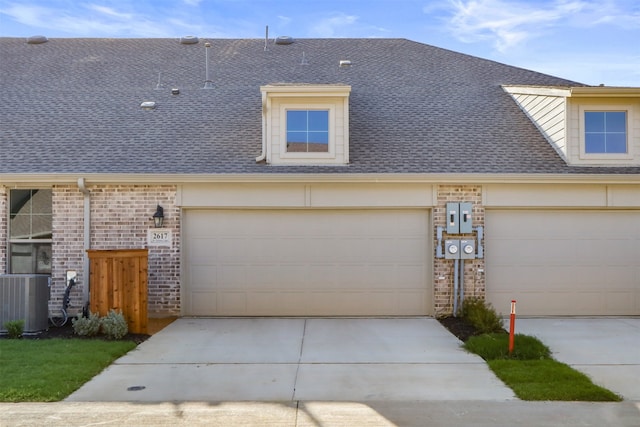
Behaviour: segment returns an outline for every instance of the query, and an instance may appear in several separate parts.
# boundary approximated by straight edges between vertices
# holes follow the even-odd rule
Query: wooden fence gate
[[[143,334],[147,334],[148,320],[147,308],[148,302],[148,249],[131,249],[129,250],[87,250],[90,261],[90,311],[105,316],[111,308],[122,312],[128,324],[129,332]]]

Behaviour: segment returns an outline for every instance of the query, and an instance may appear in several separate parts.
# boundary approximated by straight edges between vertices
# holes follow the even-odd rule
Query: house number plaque
[[[148,236],[147,240],[148,246],[163,246],[170,247],[172,243],[172,231],[169,229],[161,229],[153,228],[148,230]]]

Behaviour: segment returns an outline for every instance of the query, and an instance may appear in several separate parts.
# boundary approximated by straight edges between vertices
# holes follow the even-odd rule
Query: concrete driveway
[[[516,399],[512,391],[492,374],[482,359],[461,349],[461,343],[433,318],[345,319],[256,318],[232,319],[180,318],[119,360],[66,399],[71,402],[102,401],[152,402],[189,401],[415,401],[435,400],[502,401]]]
[[[640,317],[622,317],[618,318],[517,318],[515,324],[515,332],[536,336],[552,350],[554,359],[567,364],[588,375],[593,382],[621,395],[628,400],[640,401]]]

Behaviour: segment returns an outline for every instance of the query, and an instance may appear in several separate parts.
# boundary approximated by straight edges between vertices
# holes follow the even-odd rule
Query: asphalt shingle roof
[[[0,173],[183,173],[187,174],[300,173],[640,173],[640,168],[579,168],[567,166],[503,89],[502,84],[565,86],[581,85],[570,81],[402,39],[300,39],[289,45],[270,44],[265,52],[263,39],[210,39],[210,75],[215,89],[205,90],[205,49],[202,42],[187,46],[174,39],[55,39],[33,46],[21,38],[0,38]],[[261,85],[276,83],[349,84],[352,88],[350,99],[350,165],[346,167],[271,166],[254,162],[261,151]],[[142,101],[155,101],[158,107],[150,112],[139,108]],[[337,66],[343,58],[353,61],[348,69]],[[180,88],[180,95],[170,94],[173,87]],[[308,65],[301,65],[303,54]]]

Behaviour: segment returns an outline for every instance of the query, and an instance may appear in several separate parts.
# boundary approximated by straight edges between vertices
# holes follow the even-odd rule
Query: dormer
[[[349,161],[349,96],[351,87],[346,85],[296,84],[275,84],[261,86],[263,114],[262,138],[263,152],[257,161],[265,160],[268,164],[279,165],[346,165]]]
[[[509,93],[563,159],[571,166],[640,166],[640,88],[628,88],[599,86],[569,87],[511,86],[503,86],[504,90]]]

